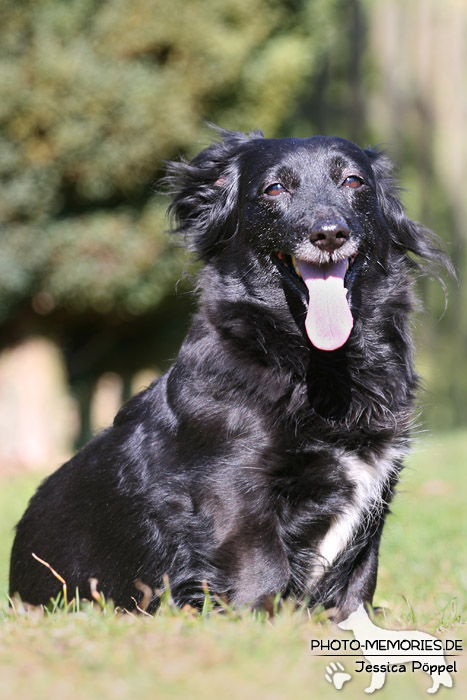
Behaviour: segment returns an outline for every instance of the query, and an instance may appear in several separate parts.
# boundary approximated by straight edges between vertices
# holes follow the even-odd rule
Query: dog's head
[[[280,286],[285,293],[299,298],[306,309],[305,329],[312,344],[322,350],[334,350],[347,342],[365,285],[372,276],[386,277],[390,274],[403,274],[412,262],[407,253],[411,252],[425,259],[439,260],[441,255],[429,232],[407,218],[396,194],[390,161],[380,152],[362,149],[345,139],[328,137],[265,139],[260,132],[247,135],[221,131],[221,140],[202,151],[191,163],[175,163],[170,166],[168,180],[175,195],[170,209],[177,219],[177,231],[186,235],[201,258],[208,262],[216,261],[243,284],[254,276],[256,295],[264,302],[274,304],[278,296],[272,292]]]

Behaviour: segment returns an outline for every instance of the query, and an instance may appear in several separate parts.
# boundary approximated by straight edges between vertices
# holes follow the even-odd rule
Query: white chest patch
[[[354,486],[353,499],[343,506],[343,511],[334,518],[329,529],[319,544],[316,559],[313,563],[308,581],[310,587],[314,586],[318,580],[333,563],[337,557],[351,541],[358,527],[365,518],[371,520],[371,512],[382,505],[382,491],[395,469],[397,460],[406,455],[406,451],[390,448],[374,463],[368,463],[352,454],[344,453],[340,456],[339,463],[344,466],[346,477]]]

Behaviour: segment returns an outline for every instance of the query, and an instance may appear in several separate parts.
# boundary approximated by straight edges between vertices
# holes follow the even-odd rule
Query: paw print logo
[[[334,685],[337,690],[341,690],[344,684],[351,679],[351,675],[345,671],[344,667],[341,663],[337,662],[338,663],[331,662],[326,668],[326,673],[325,678],[329,683]]]

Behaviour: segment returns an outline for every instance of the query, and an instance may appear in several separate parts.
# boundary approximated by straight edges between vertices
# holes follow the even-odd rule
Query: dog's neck
[[[249,291],[247,278],[223,277],[209,267],[202,273],[201,286],[202,294],[200,308],[194,319],[192,333],[207,337],[215,333],[223,344],[226,354],[246,359],[241,365],[248,374],[248,383],[257,385],[258,392],[262,392],[263,373],[274,396],[288,397],[293,406],[292,413],[311,414],[332,425],[357,425],[371,431],[393,431],[399,435],[408,431],[413,397],[417,381],[412,365],[411,345],[403,316],[388,319],[386,324],[377,323],[377,316],[386,313],[394,291],[388,287],[385,294],[387,304],[368,305],[371,311],[366,317],[358,316],[352,335],[344,346],[332,352],[315,349],[307,337],[303,326],[306,309],[279,287],[268,290],[269,305]],[[371,346],[366,339],[368,326],[373,328]],[[378,337],[375,329],[383,327],[384,337]],[[278,383],[274,390],[270,385],[272,381]],[[393,358],[390,364],[387,360],[388,353]],[[265,374],[272,368],[275,372]]]

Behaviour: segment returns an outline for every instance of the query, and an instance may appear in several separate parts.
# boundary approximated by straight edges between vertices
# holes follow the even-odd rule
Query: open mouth
[[[353,267],[358,253],[355,253],[349,258],[320,265],[310,263],[278,250],[275,255],[278,267],[281,271],[294,285],[304,298],[307,308],[305,327],[310,342],[317,348],[328,351],[335,350],[347,342],[353,327],[353,319],[347,296],[353,281]]]
[[[275,254],[279,267],[286,270],[302,288],[304,285],[303,278],[297,263],[295,256],[285,253],[282,251],[277,251]],[[346,262],[346,269],[344,277],[344,285],[348,290],[350,288],[353,277],[353,266],[358,255],[358,250],[344,262]],[[315,266],[318,267],[326,267],[326,265],[322,266]]]

